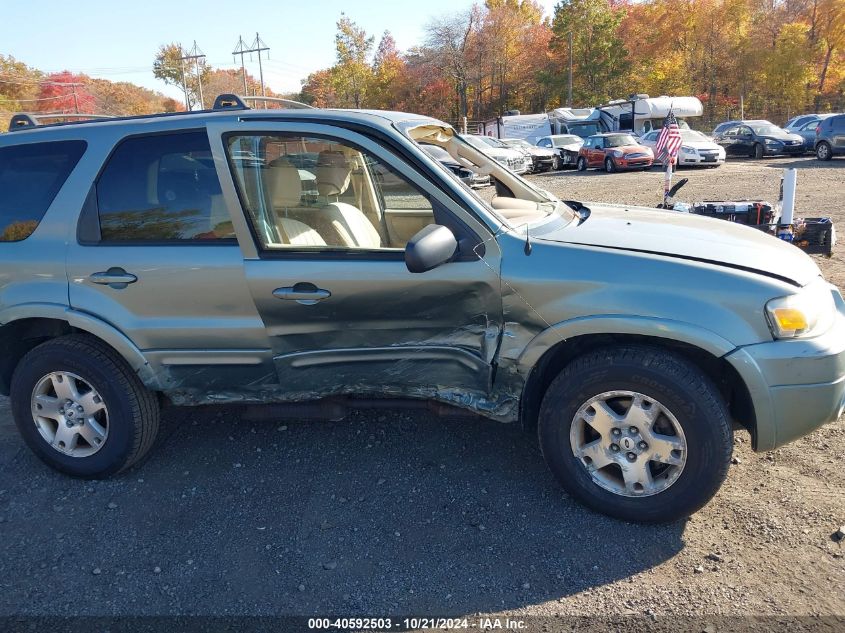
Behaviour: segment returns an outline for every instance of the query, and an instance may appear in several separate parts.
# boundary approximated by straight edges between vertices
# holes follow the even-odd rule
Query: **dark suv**
[[[840,114],[820,121],[816,131],[815,149],[816,157],[820,160],[830,160],[835,155],[840,155],[845,154],[845,114]]]

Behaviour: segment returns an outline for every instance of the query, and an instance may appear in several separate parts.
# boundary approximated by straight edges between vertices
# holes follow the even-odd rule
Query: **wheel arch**
[[[675,353],[692,363],[716,384],[726,403],[733,419],[752,434],[752,444],[756,445],[756,416],[749,389],[735,368],[725,359],[724,355],[690,342],[648,334],[630,333],[595,333],[578,335],[565,339],[550,347],[538,357],[528,370],[520,401],[520,422],[524,430],[531,431],[536,429],[540,405],[544,394],[552,381],[568,363],[579,356],[599,349],[629,345],[645,346]]]
[[[110,324],[93,316],[55,304],[28,304],[5,310],[0,315],[0,349],[7,350],[0,360],[0,394],[8,395],[12,375],[20,360],[32,349],[47,340],[72,333],[88,333],[106,344],[125,360],[146,386],[152,389],[158,389],[156,376],[145,356],[125,335]]]

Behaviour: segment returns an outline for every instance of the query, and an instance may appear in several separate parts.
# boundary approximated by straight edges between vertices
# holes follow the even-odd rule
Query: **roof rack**
[[[39,114],[27,113],[19,113],[12,116],[9,125],[8,131],[12,131],[34,127],[43,125],[42,121],[79,120],[92,120],[109,119],[114,117],[110,115],[100,114],[68,113],[43,113]]]
[[[253,96],[245,96],[227,93],[217,96],[212,107],[213,111],[226,110],[242,110],[251,109],[246,102],[254,102],[258,101],[276,103],[285,105],[292,109],[315,109],[314,106],[293,100],[275,97]]]
[[[246,102],[264,101],[281,104],[291,109],[315,109],[313,106],[293,100],[275,97],[253,96],[245,96],[226,93],[217,96],[211,110],[168,112],[139,115],[117,116],[98,114],[54,113],[17,113],[12,116],[9,126],[9,131],[24,130],[47,125],[54,126],[88,123],[100,120],[112,120],[121,121],[209,113],[213,112],[247,110],[253,109]]]

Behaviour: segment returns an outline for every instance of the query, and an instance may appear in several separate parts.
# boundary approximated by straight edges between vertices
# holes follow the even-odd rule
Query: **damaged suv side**
[[[770,450],[840,416],[845,396],[845,306],[838,291],[824,281],[812,260],[793,247],[746,227],[672,212],[559,200],[501,166],[440,121],[407,114],[330,110],[250,110],[236,100],[215,111],[34,127],[0,137],[0,346],[0,391],[11,395],[15,421],[28,446],[49,465],[73,476],[105,477],[139,463],[154,442],[161,404],[346,402],[351,398],[404,398],[433,401],[537,430],[544,456],[561,485],[591,508],[628,520],[665,521],[693,513],[716,493],[730,464],[732,419],[750,428],[755,450]],[[468,170],[495,178],[498,195],[488,204],[421,148],[437,144]]]

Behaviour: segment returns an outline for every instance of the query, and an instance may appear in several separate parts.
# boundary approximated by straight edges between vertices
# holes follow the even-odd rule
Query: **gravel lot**
[[[845,522],[845,419],[767,455],[751,453],[747,432],[736,433],[735,461],[723,490],[707,507],[687,521],[661,526],[634,526],[595,515],[573,502],[556,486],[541,459],[535,439],[514,428],[479,419],[443,420],[425,413],[356,411],[346,422],[245,422],[234,408],[169,409],[158,444],[145,465],[110,481],[76,481],[47,470],[23,445],[11,422],[7,400],[0,398],[0,429],[7,440],[0,445],[0,615],[265,615],[514,614],[644,617],[637,629],[664,615],[727,616],[845,616],[845,542],[834,542],[831,534]],[[680,199],[776,198],[781,167],[799,166],[798,215],[830,215],[845,229],[845,159],[823,164],[811,160],[736,161],[714,170],[685,170],[691,180]],[[660,200],[662,174],[562,173],[530,177],[555,193],[573,199],[654,204]],[[845,244],[831,258],[818,261],[828,278],[845,288]],[[792,630],[824,626],[820,620],[791,621]]]

